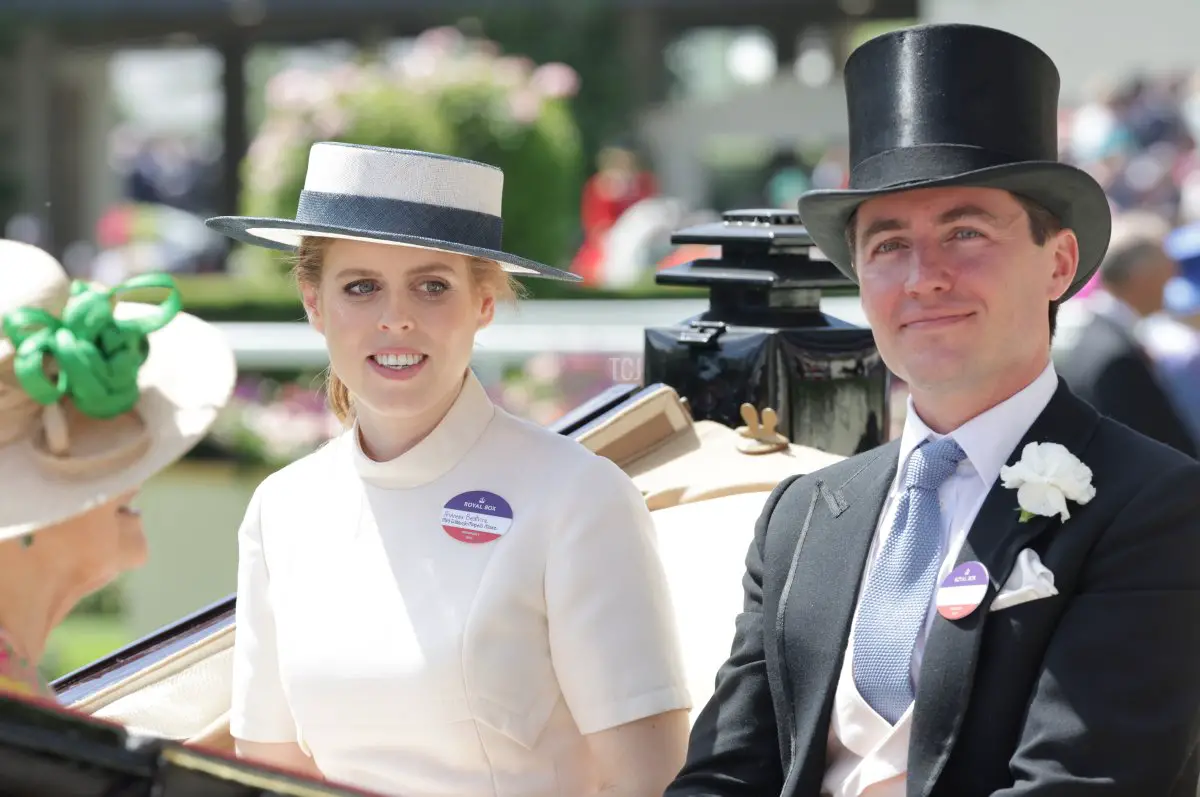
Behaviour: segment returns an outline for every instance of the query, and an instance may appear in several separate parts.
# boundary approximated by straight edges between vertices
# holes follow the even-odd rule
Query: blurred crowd
[[[1105,187],[1116,210],[1142,209],[1157,213],[1174,226],[1200,220],[1200,160],[1196,144],[1200,139],[1200,73],[1148,77],[1136,76],[1119,83],[1098,82],[1090,89],[1087,101],[1074,109],[1064,109],[1060,121],[1060,151],[1063,159],[1089,171]]]
[[[1200,149],[1200,73],[1132,77],[1120,82],[1097,81],[1080,107],[1062,110],[1060,122],[1060,157],[1088,171],[1105,187],[1115,215],[1113,238],[1101,269],[1085,289],[1065,306],[1066,327],[1056,344],[1056,357],[1070,382],[1107,413],[1171,445],[1195,454],[1200,448]]]
[[[1062,305],[1054,348],[1057,371],[1074,391],[1105,414],[1141,432],[1193,456],[1200,456],[1200,221],[1179,225],[1159,210],[1137,208],[1116,213],[1110,246],[1096,275],[1084,290]]]
[[[1200,135],[1200,72],[1150,76],[1131,76],[1116,82],[1095,81],[1081,105],[1061,108],[1059,126],[1061,159],[1085,169],[1104,186],[1116,211],[1151,210],[1175,226],[1200,220],[1200,153],[1196,150]],[[760,198],[772,206],[794,208],[796,199],[806,190],[821,188],[845,188],[848,182],[848,152],[839,143],[813,157],[802,158],[790,148],[781,148],[765,165]]]

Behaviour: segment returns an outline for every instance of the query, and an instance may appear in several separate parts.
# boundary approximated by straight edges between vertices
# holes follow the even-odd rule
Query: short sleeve
[[[597,456],[574,483],[578,486],[559,528],[554,530],[547,555],[546,596],[550,649],[556,675],[566,702],[582,734],[589,734],[671,710],[691,708],[669,587],[659,555],[652,518],[638,489],[614,463]]]
[[[238,577],[235,619],[236,623],[233,656],[232,696],[230,716],[230,732],[233,737],[246,741],[266,743],[281,743],[297,741],[295,726],[282,685],[278,659],[274,616],[269,593],[269,576],[263,549],[261,523],[262,485],[251,499],[238,534]]]

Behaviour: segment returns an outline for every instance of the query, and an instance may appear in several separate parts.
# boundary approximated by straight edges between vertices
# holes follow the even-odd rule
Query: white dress
[[[354,430],[267,478],[254,493],[239,534],[239,569],[231,733],[243,741],[300,743],[329,780],[403,797],[581,797],[595,788],[584,736],[663,711],[691,708],[668,589],[658,557],[651,519],[639,492],[617,466],[568,439],[513,416],[493,404],[474,375],[469,373],[459,398],[435,432],[400,458],[380,464],[363,455]]]

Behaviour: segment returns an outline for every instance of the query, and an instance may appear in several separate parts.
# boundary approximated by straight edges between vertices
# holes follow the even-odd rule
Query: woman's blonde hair
[[[495,261],[478,257],[468,256],[468,262],[474,288],[492,296],[498,302],[505,301],[514,302],[524,294],[524,287]],[[293,274],[299,287],[309,287],[315,291],[320,285],[323,271],[326,249],[333,239],[317,237],[303,237],[297,250]],[[354,418],[353,402],[349,390],[333,371],[332,367],[327,371],[326,388],[328,404],[339,421],[348,426]]]

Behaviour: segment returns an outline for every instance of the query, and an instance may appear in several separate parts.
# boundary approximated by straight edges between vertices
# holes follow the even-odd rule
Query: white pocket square
[[[991,604],[990,610],[994,611],[1012,607],[1033,600],[1051,597],[1058,594],[1054,584],[1054,575],[1041,561],[1035,551],[1026,548],[1019,555],[1012,573]]]

